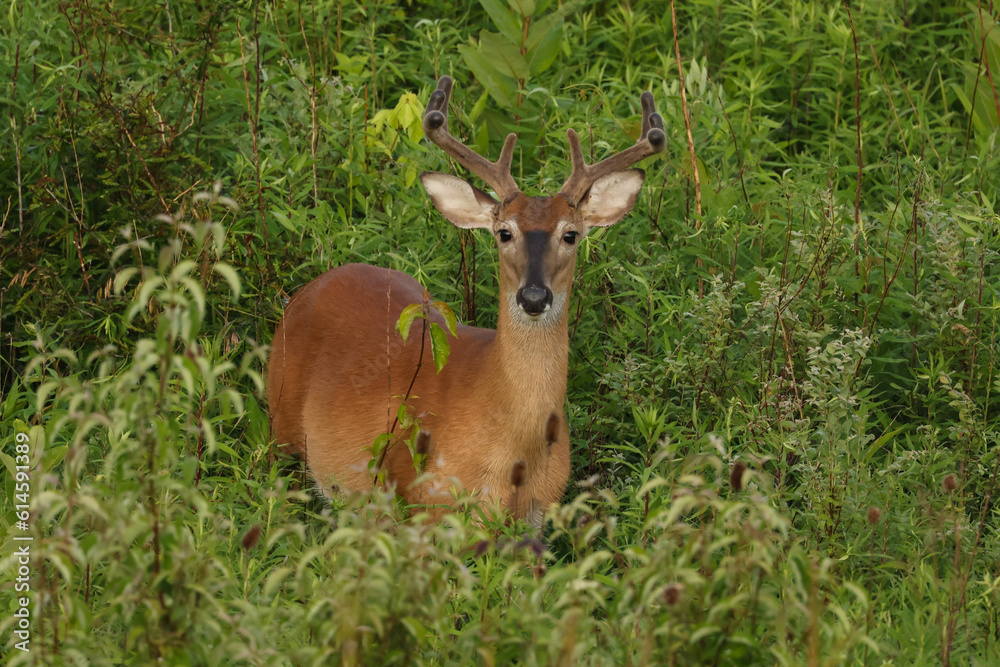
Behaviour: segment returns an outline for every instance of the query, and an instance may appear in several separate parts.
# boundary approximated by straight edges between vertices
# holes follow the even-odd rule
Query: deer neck
[[[523,424],[542,429],[549,415],[555,412],[561,416],[566,393],[568,361],[568,313],[569,289],[564,295],[558,318],[551,322],[526,322],[516,315],[516,290],[500,284],[500,304],[496,334],[486,361],[490,368],[490,385],[488,389],[494,400],[506,400],[510,402],[503,410],[510,418],[522,420]]]

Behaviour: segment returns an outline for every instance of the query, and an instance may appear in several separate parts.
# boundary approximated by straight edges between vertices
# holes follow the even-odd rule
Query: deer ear
[[[577,207],[581,214],[585,224],[592,227],[604,227],[612,225],[622,219],[634,206],[644,179],[644,171],[637,169],[629,169],[612,173],[597,179]]]
[[[492,228],[495,218],[494,212],[499,203],[492,197],[460,178],[447,174],[432,172],[422,172],[420,178],[434,205],[445,218],[460,228]]]

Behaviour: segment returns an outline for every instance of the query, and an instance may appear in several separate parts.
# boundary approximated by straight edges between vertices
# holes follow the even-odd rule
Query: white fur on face
[[[544,311],[538,315],[532,316],[525,312],[517,302],[516,290],[508,293],[508,307],[512,322],[525,327],[550,327],[556,324],[561,316],[566,306],[567,296],[565,292],[553,292],[552,303],[546,307]]]

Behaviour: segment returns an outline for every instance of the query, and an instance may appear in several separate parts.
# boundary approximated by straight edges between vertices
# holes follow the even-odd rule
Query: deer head
[[[567,131],[573,170],[556,196],[529,196],[521,193],[510,172],[516,134],[508,134],[497,162],[490,162],[449,134],[447,116],[452,80],[445,75],[432,94],[423,117],[424,133],[460,164],[484,181],[496,194],[497,199],[460,178],[443,173],[423,172],[420,179],[438,211],[458,228],[488,228],[496,239],[500,258],[501,318],[523,326],[552,324],[563,319],[574,274],[577,243],[593,228],[609,226],[619,221],[634,207],[645,173],[630,166],[662,150],[666,140],[661,117],[655,110],[652,93],[644,92],[640,97],[643,114],[641,136],[636,144],[595,164],[586,165],[578,136],[572,128]]]

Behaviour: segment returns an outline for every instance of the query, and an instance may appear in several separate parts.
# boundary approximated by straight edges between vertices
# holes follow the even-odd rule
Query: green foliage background
[[[677,4],[677,46],[669,3],[533,0],[465,2],[8,0],[0,19],[0,371],[5,508],[0,523],[0,655],[11,664],[809,664],[995,664],[1000,661],[997,371],[1000,31],[993,2],[779,2],[694,0]],[[476,505],[431,526],[377,492],[327,505],[312,496],[301,465],[279,454],[269,439],[262,380],[268,342],[286,297],[330,266],[359,260],[408,271],[470,323],[491,326],[496,312],[495,252],[488,236],[458,231],[433,211],[415,179],[420,170],[454,168],[420,138],[423,103],[442,73],[457,78],[452,130],[491,156],[508,130],[519,132],[515,177],[529,194],[554,194],[569,171],[564,130],[574,126],[595,158],[628,146],[638,133],[639,91],[652,90],[668,129],[667,155],[647,160],[644,193],[629,219],[584,241],[572,314],[568,412],[574,469],[563,506],[551,511],[543,543],[512,527],[479,522]],[[15,649],[15,536],[32,536],[32,651]],[[31,529],[17,526],[14,435],[31,434]],[[677,52],[681,57],[699,187],[688,151]]]

